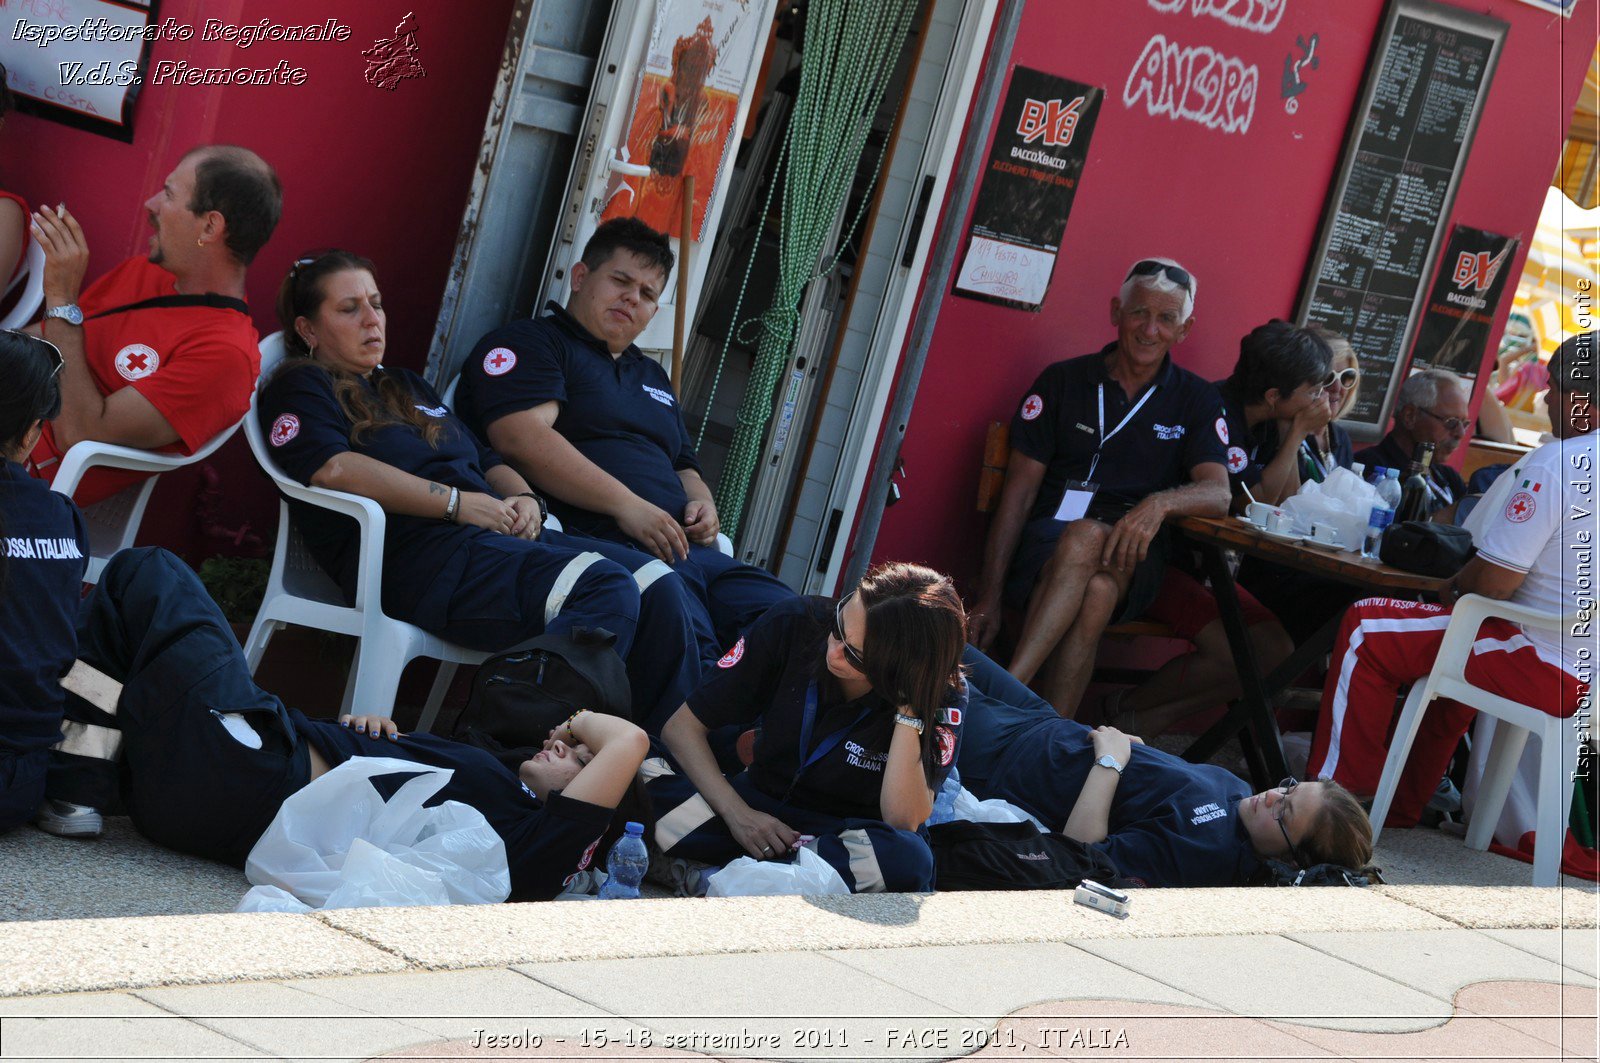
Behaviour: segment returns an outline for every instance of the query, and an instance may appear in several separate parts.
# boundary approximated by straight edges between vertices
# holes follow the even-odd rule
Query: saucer
[[[1257,530],[1265,536],[1276,541],[1294,543],[1300,541],[1302,537],[1298,534],[1291,532],[1286,533],[1280,532],[1274,532],[1258,526]]]
[[[1328,551],[1339,551],[1347,549],[1342,542],[1335,542],[1329,543],[1316,540],[1309,536],[1304,536],[1302,541],[1305,545]]]

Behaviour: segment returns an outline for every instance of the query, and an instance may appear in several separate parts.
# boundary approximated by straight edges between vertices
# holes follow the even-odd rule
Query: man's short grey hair
[[[1130,265],[1118,294],[1119,301],[1125,306],[1129,303],[1136,289],[1141,288],[1166,293],[1181,293],[1184,298],[1179,318],[1185,322],[1192,316],[1198,284],[1198,280],[1194,273],[1171,258],[1156,256],[1143,256]],[[1190,288],[1186,289],[1161,272],[1145,275],[1130,275],[1132,269],[1140,263],[1148,261],[1158,262],[1176,267],[1188,273],[1191,279]]]
[[[1442,390],[1454,389],[1465,394],[1465,381],[1456,375],[1445,370],[1429,369],[1413,374],[1402,383],[1398,396],[1398,407],[1413,406],[1429,410],[1438,402]]]
[[[1552,355],[1548,365],[1552,386],[1567,394],[1582,394],[1593,400],[1596,396],[1595,388],[1597,353],[1596,344],[1600,337],[1600,332],[1591,331],[1570,337],[1560,345]]]

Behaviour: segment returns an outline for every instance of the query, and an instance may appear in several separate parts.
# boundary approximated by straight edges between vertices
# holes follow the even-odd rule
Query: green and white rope
[[[744,324],[758,323],[761,331],[754,365],[737,414],[733,439],[717,492],[718,515],[725,533],[736,536],[761,453],[766,427],[772,416],[776,390],[799,325],[801,300],[808,284],[833,270],[872,201],[869,187],[850,226],[822,269],[817,268],[835,217],[848,196],[876,112],[881,103],[917,6],[917,0],[811,0],[807,7],[800,85],[760,219],[769,218],[773,196],[780,184],[784,187],[779,231],[778,278],[771,304],[759,317],[742,323],[739,317],[760,240],[754,242],[706,406],[710,408],[735,336]],[[879,154],[871,185],[875,185],[888,147]]]

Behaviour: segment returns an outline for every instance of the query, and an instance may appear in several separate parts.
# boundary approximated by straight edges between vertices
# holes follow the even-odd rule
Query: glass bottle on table
[[[1400,507],[1396,514],[1396,523],[1402,523],[1409,520],[1427,520],[1431,513],[1429,479],[1435,447],[1433,443],[1424,442],[1417,444],[1412,461],[1407,471],[1403,487]]]

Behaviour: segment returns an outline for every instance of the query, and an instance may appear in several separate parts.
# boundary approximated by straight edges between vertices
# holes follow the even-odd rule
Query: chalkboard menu
[[[1344,420],[1356,437],[1375,438],[1384,428],[1422,304],[1427,270],[1433,263],[1507,27],[1503,22],[1425,0],[1394,0],[1378,33],[1369,70],[1300,303],[1299,321],[1325,327],[1348,337],[1360,360],[1363,381],[1360,398]]]

